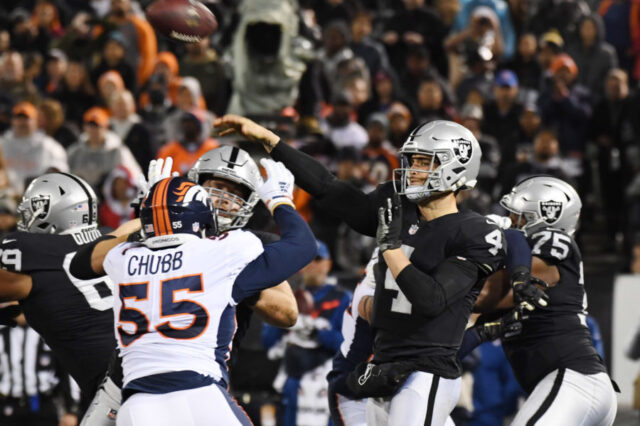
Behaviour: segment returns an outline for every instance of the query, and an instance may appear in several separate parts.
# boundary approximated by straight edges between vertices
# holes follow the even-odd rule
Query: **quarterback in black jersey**
[[[80,387],[85,403],[91,398],[104,374],[115,345],[112,308],[113,302],[112,286],[108,278],[81,280],[71,274],[69,266],[74,253],[83,245],[103,238],[97,227],[96,195],[88,184],[74,175],[62,173],[50,173],[36,179],[28,186],[18,210],[20,216],[19,231],[6,235],[0,242],[0,300],[5,301],[15,300],[19,302],[28,322],[42,337]],[[133,230],[126,227],[119,230],[115,235],[127,234]]]
[[[559,179],[548,176],[535,176],[520,182],[500,202],[510,213],[515,227],[522,230],[528,243],[521,247],[529,248],[532,261],[531,273],[549,283],[547,306],[538,307],[523,321],[521,333],[509,339],[503,339],[502,346],[518,381],[529,396],[514,420],[513,425],[612,425],[615,417],[617,405],[613,386],[602,360],[593,345],[586,321],[587,302],[581,253],[572,236],[576,228],[582,203],[574,187]]]
[[[394,171],[394,182],[384,183],[368,195],[337,179],[315,160],[279,141],[276,135],[244,117],[228,115],[216,120],[214,126],[224,129],[222,134],[238,130],[245,138],[262,143],[274,159],[283,162],[296,178],[296,184],[316,198],[325,208],[344,220],[355,230],[369,236],[377,236],[381,257],[375,268],[375,297],[363,297],[359,307],[371,321],[374,337],[374,362],[362,366],[360,373],[351,380],[356,397],[370,397],[367,409],[367,422],[372,424],[409,425],[443,425],[459,399],[461,370],[456,354],[474,302],[487,277],[501,267],[505,249],[503,232],[496,224],[475,213],[457,211],[455,192],[475,186],[481,154],[478,142],[469,130],[453,122],[437,121],[416,127],[402,147],[403,167]]]

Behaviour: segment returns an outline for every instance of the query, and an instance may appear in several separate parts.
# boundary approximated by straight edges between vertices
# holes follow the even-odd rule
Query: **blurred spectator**
[[[188,171],[203,154],[217,147],[218,143],[213,138],[204,137],[203,127],[206,119],[197,111],[191,112],[183,112],[179,122],[178,139],[163,146],[158,152],[158,158],[165,158],[171,156],[173,159],[173,170],[185,175]]]
[[[395,148],[400,148],[406,141],[410,133],[412,121],[412,115],[407,106],[400,102],[394,102],[387,111],[387,116],[389,120],[389,140]]]
[[[563,37],[568,40],[576,36],[577,32],[578,23],[582,18],[590,13],[589,5],[583,0],[538,0],[535,2],[529,2],[533,9],[529,21],[531,31],[539,35],[550,29],[555,29],[560,30]],[[588,0],[592,2],[595,0]]]
[[[463,58],[467,58],[480,49],[483,56],[488,56],[489,52],[494,58],[501,58],[504,53],[504,42],[500,30],[500,23],[497,16],[490,7],[480,6],[473,10],[468,26],[448,38],[445,44],[447,50],[460,54]]]
[[[537,50],[538,46],[536,36],[530,33],[522,35],[519,40],[516,54],[512,61],[505,64],[505,68],[513,70],[516,74],[521,88],[532,90],[538,90],[540,86],[540,82],[542,77],[542,69],[537,57]]]
[[[38,35],[38,29],[31,17],[29,11],[21,7],[16,7],[9,15],[9,21],[11,28],[11,48],[21,52],[36,50],[41,47],[35,44]]]
[[[494,189],[494,198],[498,199],[501,195],[526,178],[541,174],[550,175],[566,181],[574,185],[574,183],[563,170],[563,162],[560,156],[560,150],[558,140],[554,132],[547,130],[542,130],[535,138],[533,156],[525,162],[508,163],[505,167],[499,182]]]
[[[81,62],[71,61],[68,65],[60,89],[54,96],[59,101],[64,105],[67,120],[80,127],[82,122],[82,117],[85,111],[93,105],[95,92],[91,84],[85,67]]]
[[[184,76],[193,76],[201,82],[203,95],[207,106],[211,110],[217,115],[223,115],[226,110],[230,95],[229,91],[230,83],[225,73],[224,66],[216,51],[210,47],[210,38],[204,37],[200,42],[186,44],[186,55],[180,60],[180,74]]]
[[[373,16],[370,11],[362,10],[357,13],[351,23],[351,41],[349,45],[354,54],[364,60],[371,75],[374,75],[383,70],[389,69],[389,65],[387,56],[383,46],[378,42],[371,38]]]
[[[166,82],[168,93],[167,95],[172,104],[176,102],[179,87],[181,79],[179,75],[179,64],[175,55],[171,52],[167,51],[163,51],[158,53],[153,71],[144,89],[147,90],[140,92],[138,106],[144,108],[149,102],[148,86],[152,78],[161,77]],[[206,105],[202,96],[199,102],[200,107],[205,108]]]
[[[501,163],[501,152],[497,140],[493,137],[482,132],[483,114],[482,107],[477,105],[469,104],[465,104],[460,113],[461,124],[471,131],[479,142],[482,154],[480,168],[478,175],[478,181],[476,188],[490,195],[497,180],[499,170]]]
[[[73,61],[81,61],[91,57],[95,54],[96,44],[93,39],[94,25],[94,20],[90,14],[80,10],[73,18],[69,26],[67,26],[65,34],[52,42],[51,47],[60,49]]]
[[[553,61],[550,69],[553,74],[550,86],[540,95],[539,102],[544,126],[552,127],[557,132],[562,152],[566,155],[577,158],[582,158],[588,129],[588,120],[591,115],[590,99],[588,90],[576,82],[578,71],[576,64],[568,54],[560,54]]]
[[[157,52],[157,42],[154,30],[146,20],[133,13],[131,0],[111,0],[111,9],[104,24],[104,33],[108,35],[111,31],[116,30],[123,35],[126,41],[125,50],[125,61],[135,68],[137,77],[136,85],[143,85],[151,74],[154,66]]]
[[[331,268],[331,260],[328,248],[323,242],[318,241],[318,256],[302,270],[303,287],[296,291],[299,311],[297,323],[289,331],[264,324],[262,335],[263,345],[270,350],[271,357],[277,349],[276,345],[283,347],[282,379],[277,381],[282,383],[283,411],[280,424],[284,426],[291,426],[309,424],[327,424],[329,417],[325,375],[330,371],[330,361],[344,339],[341,333],[342,321],[344,312],[351,302],[351,294],[328,282],[328,274]],[[316,371],[321,371],[320,380],[311,379]]]
[[[39,105],[39,128],[49,136],[61,144],[65,149],[77,140],[78,136],[76,129],[65,122],[65,114],[62,106],[59,101],[52,99],[46,99]]]
[[[443,92],[444,97],[447,103],[452,103],[454,99],[451,88],[446,80],[441,77],[431,63],[429,51],[423,46],[416,46],[408,49],[406,60],[406,65],[400,77],[402,84],[403,94],[409,98],[412,102],[417,103],[417,96],[418,90],[422,82],[425,78],[436,79]]]
[[[99,193],[100,185],[107,174],[120,165],[126,167],[136,179],[141,173],[140,167],[127,147],[123,145],[121,139],[114,133],[108,130],[109,122],[109,117],[106,111],[101,108],[93,107],[84,114],[84,131],[80,136],[79,140],[68,148],[69,164],[71,172],[83,178],[93,187],[95,191]]]
[[[612,45],[615,49],[617,54],[617,58],[621,68],[627,71],[634,80],[640,79],[640,28],[637,23],[640,22],[640,8],[635,1],[607,0],[602,0],[598,8],[599,15],[603,17],[605,28],[606,41]]]
[[[313,57],[311,42],[298,36],[299,20],[298,12],[292,2],[285,2],[278,0],[245,0],[240,5],[238,10],[240,18],[230,51],[232,57],[233,83],[233,91],[228,109],[230,112],[244,114],[272,114],[277,115],[285,108],[293,105],[298,97],[301,80],[307,67],[307,63]]]
[[[19,52],[11,51],[3,54],[0,58],[0,92],[8,95],[13,102],[18,102],[27,101],[32,103],[36,103],[40,100],[37,89],[33,83],[25,78],[25,71],[23,58]]]
[[[354,13],[353,6],[350,2],[342,0],[330,0],[326,1],[314,1],[313,8],[318,24],[322,27],[326,27],[330,22],[340,20],[348,22],[351,21]]]
[[[503,0],[468,0],[461,2],[463,6],[455,21],[452,32],[458,33],[469,27],[473,29],[477,25],[492,25],[492,31],[496,32],[495,36],[496,40],[502,40],[502,45],[499,51],[494,50],[494,54],[503,54],[506,59],[510,59],[515,54],[516,40],[516,34],[513,28],[507,2]],[[489,14],[483,11],[482,14],[478,14],[477,9],[486,8],[491,10],[496,18],[494,22],[488,23],[485,21],[474,24],[474,20],[480,21],[484,17],[493,21]],[[478,33],[478,29],[474,29],[474,34]]]
[[[541,119],[540,112],[537,106],[534,102],[529,102],[524,104],[523,109],[518,121],[519,126],[516,134],[513,135],[512,139],[505,144],[508,148],[506,150],[514,152],[516,161],[521,162],[527,161],[533,151],[534,140],[541,128]]]
[[[579,37],[575,42],[568,45],[567,52],[574,60],[579,70],[578,78],[577,82],[590,90],[592,101],[595,105],[604,94],[604,83],[610,69],[617,67],[617,59],[614,48],[604,41],[605,36],[604,31],[604,26],[601,17],[594,13],[582,19],[579,25]]]
[[[163,124],[168,139],[165,142],[178,140],[181,136],[181,122],[185,112],[195,112],[202,120],[202,137],[205,138],[209,136],[213,125],[214,116],[211,112],[199,106],[199,102],[202,96],[201,87],[199,81],[192,77],[185,77],[180,80],[175,106],[177,108],[168,116]]]
[[[110,106],[111,117],[110,120],[110,128],[122,141],[130,150],[139,165],[144,169],[155,156],[155,152],[153,149],[149,130],[141,122],[141,118],[136,114],[135,101],[131,92],[125,90],[116,93],[112,96]]]
[[[373,91],[369,99],[358,108],[358,119],[361,124],[365,124],[368,117],[372,114],[378,112],[385,113],[388,109],[393,101],[399,98],[397,84],[391,74],[387,71],[380,71],[373,77]]]
[[[129,221],[135,217],[134,209],[130,205],[137,195],[138,189],[131,173],[123,166],[118,166],[108,174],[102,186],[101,197],[102,201],[98,208],[99,221],[101,225],[115,229],[125,222]]]
[[[125,55],[128,42],[123,34],[115,31],[108,35],[104,44],[100,61],[91,72],[92,83],[96,84],[101,76],[108,71],[115,71],[120,75],[127,89],[135,93],[137,90],[137,82],[135,70],[125,59]]]
[[[500,145],[504,162],[508,163],[514,160],[515,156],[515,146],[508,145],[509,142],[518,131],[519,125],[519,118],[522,112],[522,107],[521,103],[517,101],[519,90],[519,82],[517,77],[513,71],[505,69],[499,72],[495,78],[493,88],[494,99],[486,103],[483,108],[484,118],[483,131],[497,140]]]
[[[62,146],[52,138],[37,130],[38,126],[38,111],[31,103],[23,102],[18,104],[13,108],[12,129],[3,134],[0,142],[9,177],[10,184],[15,193],[21,195],[28,181],[46,172],[53,171],[68,172],[67,154]]]
[[[332,84],[336,80],[338,72],[338,66],[340,63],[353,58],[354,54],[349,46],[350,36],[347,23],[343,21],[334,21],[327,25],[323,33],[323,48],[320,54],[320,60],[323,65],[323,69],[326,79]]]
[[[5,52],[9,51],[11,44],[10,35],[9,31],[3,28],[0,28],[0,55],[4,54]]]
[[[419,86],[417,93],[417,108],[416,113],[418,123],[424,123],[440,119],[456,121],[456,112],[451,105],[447,105],[444,100],[443,90],[438,81],[432,78],[424,78]]]
[[[168,117],[174,112],[175,108],[168,97],[168,88],[167,83],[163,75],[158,74],[150,77],[147,87],[149,101],[140,112],[142,118],[150,133],[150,141],[153,153],[157,151],[164,143],[169,140],[165,123]]]
[[[44,66],[45,72],[33,81],[43,95],[47,97],[55,97],[62,88],[62,85],[67,68],[68,61],[66,55],[60,49],[52,49],[45,55]]]
[[[365,176],[369,184],[374,187],[381,183],[392,180],[392,176],[393,170],[399,167],[399,161],[395,149],[389,142],[387,137],[389,125],[389,121],[385,115],[381,113],[376,113],[371,115],[368,121],[367,130],[369,140],[362,153],[365,160],[366,171]]]
[[[424,47],[430,52],[435,66],[441,75],[448,75],[448,66],[443,46],[443,42],[447,32],[437,13],[430,7],[425,5],[425,0],[403,0],[404,7],[393,14],[385,26],[382,38],[392,64],[396,70],[402,70],[409,50],[416,47]]]
[[[112,70],[106,72],[100,76],[97,83],[98,93],[100,97],[98,102],[101,107],[108,107],[111,97],[116,93],[125,89],[124,81],[121,76],[117,71]]]
[[[472,52],[466,59],[466,67],[467,71],[458,85],[456,89],[456,98],[459,105],[472,102],[468,96],[474,92],[481,95],[482,100],[488,98],[493,84],[493,70],[495,66],[493,55],[488,49],[480,49]]]
[[[17,228],[17,205],[13,197],[4,190],[0,195],[0,237],[5,235],[16,230]]]
[[[543,34],[540,40],[540,49],[538,55],[538,60],[543,71],[548,71],[554,59],[558,55],[564,50],[564,41],[561,35],[554,29]]]
[[[441,23],[444,27],[445,34],[449,33],[461,8],[460,0],[436,0],[432,2],[433,6],[437,13]]]
[[[621,69],[614,69],[609,72],[605,82],[605,97],[595,106],[594,115],[598,119],[590,121],[590,128],[588,133],[597,146],[598,160],[598,174],[602,200],[602,204],[610,234],[613,238],[616,232],[623,229],[624,221],[619,215],[625,204],[624,195],[624,186],[619,182],[627,182],[631,180],[634,166],[628,162],[632,157],[630,149],[637,149],[638,134],[637,111],[637,106],[629,94],[628,75]]]
[[[0,93],[0,133],[5,132],[9,128],[11,123],[12,111],[13,103],[11,99],[4,94]]]
[[[47,52],[53,40],[61,36],[64,32],[57,9],[54,2],[47,0],[38,0],[34,6],[31,21],[37,35],[33,41],[34,45],[38,48],[43,55]]]
[[[332,113],[322,123],[323,131],[325,135],[333,144],[338,149],[350,146],[359,149],[363,148],[367,143],[367,133],[363,127],[352,119],[353,110],[352,101],[349,95],[345,93],[336,94],[332,103],[333,109]]]

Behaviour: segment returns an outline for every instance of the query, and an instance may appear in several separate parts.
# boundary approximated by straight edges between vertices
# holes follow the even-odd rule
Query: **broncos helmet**
[[[34,179],[27,188],[17,210],[19,216],[18,229],[26,232],[48,234],[62,234],[91,229],[95,229],[97,225],[97,197],[90,185],[82,179],[74,175],[65,173],[49,173]]]
[[[252,215],[254,209],[260,198],[255,189],[263,182],[259,170],[255,162],[247,152],[239,148],[231,146],[222,146],[209,151],[199,158],[188,174],[189,179],[201,185],[209,179],[215,178],[222,179],[241,185],[244,190],[243,198],[219,188],[204,187],[208,194],[217,199],[216,207],[218,231],[222,232],[232,229],[245,227]]]
[[[207,232],[216,233],[216,226],[211,202],[207,192],[202,187],[183,177],[164,178],[152,186],[141,205],[140,214],[144,244],[153,248],[158,248],[178,245],[186,242],[194,238],[203,238]]]
[[[520,229],[528,236],[539,230],[546,227],[559,229],[571,235],[576,231],[582,205],[579,195],[571,185],[560,179],[549,176],[533,176],[518,183],[510,192],[501,198],[500,203],[504,208],[519,216],[516,224],[520,224],[520,218],[524,217],[527,221]]]
[[[425,200],[434,195],[456,190],[473,188],[476,184],[480,166],[481,150],[479,143],[471,131],[461,125],[450,121],[438,120],[421,125],[414,129],[399,151],[401,158],[401,167],[394,170],[393,175],[394,188],[396,192],[407,197],[411,201],[417,203]],[[434,158],[426,180],[422,185],[410,185],[410,173],[425,173],[425,170],[411,169],[411,157],[416,154],[428,155]]]

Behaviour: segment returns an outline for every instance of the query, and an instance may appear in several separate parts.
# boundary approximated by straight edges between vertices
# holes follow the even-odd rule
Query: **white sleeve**
[[[62,172],[69,172],[69,167],[68,163],[67,154],[63,147],[59,143],[52,139],[48,139],[48,147],[47,151],[50,156],[49,159],[49,166],[57,169]]]
[[[119,148],[120,150],[120,159],[121,165],[128,169],[131,174],[134,181],[137,181],[138,177],[142,174],[142,170],[129,149],[129,148],[123,145]]]

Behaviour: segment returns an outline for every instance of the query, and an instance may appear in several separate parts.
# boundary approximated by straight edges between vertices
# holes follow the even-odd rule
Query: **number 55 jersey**
[[[162,389],[141,389],[139,379],[170,372],[190,371],[228,384],[226,363],[235,331],[235,305],[250,294],[246,288],[235,282],[243,269],[264,251],[259,239],[250,232],[235,230],[214,239],[194,239],[176,247],[153,250],[139,243],[123,243],[110,250],[104,262],[104,268],[117,286],[114,308],[116,338],[123,364],[125,393],[128,388],[151,393],[164,393]]]
[[[58,358],[63,366],[79,385],[84,395],[91,398],[106,370],[115,345],[113,333],[113,286],[108,277],[86,280],[77,279],[69,272],[69,266],[76,251],[83,245],[101,237],[100,231],[93,229],[65,235],[39,234],[16,232],[7,235],[0,242],[1,259],[0,266],[9,271],[29,275],[33,283],[29,296],[19,302],[30,326],[39,333]]]

